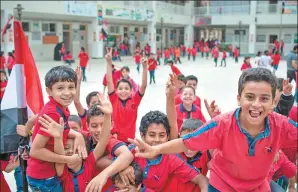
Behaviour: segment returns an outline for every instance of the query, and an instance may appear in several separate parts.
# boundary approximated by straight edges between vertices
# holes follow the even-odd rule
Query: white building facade
[[[54,54],[54,48],[56,44],[63,41],[67,49],[75,56],[79,53],[80,47],[84,47],[92,58],[101,58],[104,54],[103,48],[106,43],[101,39],[101,32],[103,21],[107,21],[108,27],[108,40],[110,45],[117,46],[124,41],[129,42],[132,52],[138,42],[142,48],[147,42],[151,47],[153,53],[156,49],[183,44],[187,46],[192,46],[194,40],[209,39],[220,39],[222,44],[231,44],[240,47],[241,52],[253,54],[260,50],[265,50],[272,44],[274,39],[283,39],[285,43],[284,52],[288,52],[297,41],[297,1],[286,1],[285,13],[281,14],[282,1],[268,1],[45,1],[1,1],[1,31],[10,16],[18,17],[15,7],[20,3],[23,8],[21,19],[30,46],[36,60],[53,60]],[[7,52],[13,50],[13,38],[11,38],[12,29],[11,28],[1,41],[1,50]]]

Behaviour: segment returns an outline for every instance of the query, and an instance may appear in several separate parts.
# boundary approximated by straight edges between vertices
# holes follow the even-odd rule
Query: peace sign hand
[[[174,74],[170,74],[170,76],[167,82],[166,89],[166,95],[167,97],[171,97],[171,98],[175,97],[176,93],[176,91],[178,80],[176,75]]]
[[[111,102],[108,99],[108,98],[101,93],[98,93],[97,96],[100,102],[100,106],[99,104],[98,107],[103,113],[107,115],[111,115],[113,110]]]
[[[292,93],[293,86],[292,85],[289,81],[289,79],[285,80],[283,80],[283,93],[286,95],[291,95]]]
[[[110,64],[112,64],[112,53],[113,49],[111,47],[110,50],[107,46],[106,49],[106,53],[105,57],[107,62]]]
[[[212,101],[210,105],[209,104],[207,100],[205,98],[204,100],[205,106],[207,110],[207,113],[208,111],[210,117],[213,118],[218,115],[221,114],[221,111],[219,107],[217,107],[219,106],[215,104],[215,100]]]

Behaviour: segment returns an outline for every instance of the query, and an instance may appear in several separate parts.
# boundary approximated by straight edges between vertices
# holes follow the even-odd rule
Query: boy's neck
[[[240,114],[239,116],[240,120],[240,124],[242,128],[242,129],[246,130],[254,139],[259,133],[261,133],[265,125],[265,119],[264,122],[262,124],[258,125],[251,125],[247,120],[244,116],[243,118],[243,112],[242,114],[240,110]]]
[[[183,103],[183,107],[188,111],[191,111],[192,107],[192,104],[187,104]]]

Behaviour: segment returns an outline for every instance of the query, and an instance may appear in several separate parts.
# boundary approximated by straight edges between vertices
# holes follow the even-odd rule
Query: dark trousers
[[[180,57],[176,57],[175,63],[177,63],[178,60],[181,65],[181,62]]]
[[[160,64],[160,58],[158,56],[157,60],[159,66]]]
[[[196,57],[197,56],[193,56],[193,61],[195,61]]]
[[[221,61],[221,67],[224,61],[224,66],[226,66],[226,59],[224,57]]]
[[[8,69],[8,74],[10,75],[12,70],[13,69]]]
[[[188,61],[190,61],[190,56],[192,55],[188,54]]]
[[[289,70],[287,70],[287,78],[288,78],[290,83],[293,81],[291,80],[295,80],[296,84],[297,83],[295,71]]]
[[[155,70],[151,70],[150,72],[149,70],[150,82],[151,85],[152,81],[153,81],[155,85]]]
[[[86,76],[86,67],[81,67],[83,77],[82,81],[87,81]]]
[[[235,63],[238,63],[238,57],[235,57]]]
[[[203,59],[204,55],[204,52],[201,52],[201,56]]]

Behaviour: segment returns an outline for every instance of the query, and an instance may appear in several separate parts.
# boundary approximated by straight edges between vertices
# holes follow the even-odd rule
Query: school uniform
[[[177,76],[182,75],[181,71],[175,66],[173,65],[169,66],[171,67],[172,73],[176,75]]]
[[[4,56],[1,56],[0,63],[0,70],[4,70],[5,68],[5,66],[6,60]]]
[[[192,107],[191,111],[187,111],[184,107],[183,103],[180,104],[176,105],[177,123],[178,128],[178,132],[180,132],[181,128],[182,125],[185,120],[190,119],[198,119],[202,121],[204,123],[207,121],[202,113],[200,108],[193,104],[192,103]]]
[[[252,68],[251,64],[243,63],[241,67],[241,71],[242,71]]]
[[[187,50],[188,56],[188,61],[190,61],[190,57],[192,53],[192,48],[188,48]]]
[[[114,87],[115,90],[117,88],[117,84],[118,80],[120,80],[122,78],[122,74],[121,70],[119,70],[113,69],[112,74],[112,76]],[[107,86],[107,82],[106,75],[105,73],[102,84],[105,86]]]
[[[160,65],[161,51],[159,50],[157,50],[157,59],[158,65]]]
[[[82,70],[83,78],[83,79],[81,80],[86,81],[86,67],[89,60],[89,58],[88,53],[84,52],[80,52],[78,56],[80,60],[80,66]]]
[[[135,157],[134,161],[139,164],[143,171],[143,176],[144,178],[143,183],[148,187],[154,191],[157,192],[165,191],[165,188],[170,176],[177,176],[183,184],[184,183],[188,182],[195,178],[199,173],[178,157],[172,153],[168,155],[160,155],[155,159],[151,160],[143,158]],[[129,145],[129,148],[134,155],[135,152],[135,145]]]
[[[134,57],[135,63],[137,66],[137,70],[139,74],[140,70],[141,58],[140,54],[136,54]]]
[[[217,149],[218,151],[213,157],[210,172],[210,185],[213,186],[213,190],[234,192],[235,191],[266,192],[270,191],[269,185],[266,179],[274,159],[276,152],[281,148],[296,147],[297,143],[297,123],[283,116],[273,112],[268,115],[265,119],[265,126],[262,132],[253,139],[248,132],[241,127],[239,118],[240,108],[237,108],[235,111],[217,116],[205,124],[199,129],[189,134],[182,137],[186,147],[191,150],[198,150]]]
[[[273,67],[275,71],[277,70],[279,65],[280,59],[281,58],[279,54],[275,54],[271,56],[273,62],[272,63]]]
[[[224,66],[226,66],[226,58],[227,56],[226,51],[223,51],[223,54],[221,62],[221,67],[224,61]]]
[[[193,50],[192,51],[193,61],[195,61],[196,57],[196,55],[197,51],[195,47],[191,49]]]
[[[149,64],[148,68],[150,79],[150,85],[152,82],[152,80],[155,84],[155,70],[157,66],[157,63],[155,59],[149,59],[148,62]]]
[[[113,125],[112,134],[116,134],[118,135],[117,139],[124,142],[128,142],[128,138],[135,138],[136,124],[138,108],[143,97],[143,95],[138,91],[139,92],[129,97],[127,100],[123,101],[119,99],[118,95],[114,92],[113,92],[109,94],[109,98],[112,104],[113,108],[112,118],[113,120]]]
[[[192,103],[195,105],[200,108],[201,108],[201,101],[200,97],[196,96],[196,98],[194,102]],[[175,98],[175,105],[181,104],[182,103],[181,96],[182,95],[176,95]]]
[[[169,61],[170,55],[170,51],[168,50],[164,50],[164,63],[166,66],[168,59]]]
[[[206,58],[208,59],[210,50],[208,46],[207,47],[206,45],[204,50],[206,54]]]
[[[235,59],[235,63],[238,63],[239,51],[236,47],[234,50],[234,51],[233,55]]]
[[[214,61],[216,67],[217,65],[219,54],[219,52],[217,48],[214,48],[213,53]]]
[[[56,183],[53,181],[58,181],[56,176],[55,163],[44,161],[30,157],[28,161],[27,174],[28,182],[30,186],[39,186],[40,184],[45,185],[44,179],[50,184]],[[64,108],[53,99],[53,97],[49,97],[49,102],[45,104],[39,113],[37,119],[45,114],[52,118],[54,121],[59,122],[60,118],[62,117],[64,121],[63,144],[65,145],[67,140],[68,134],[70,130],[68,123],[68,119],[70,115],[69,108]],[[49,139],[45,146],[45,148],[53,152],[54,152],[54,138],[45,132],[40,129],[41,125],[37,121],[33,130],[32,139],[33,143],[37,133],[45,137],[48,137]]]

